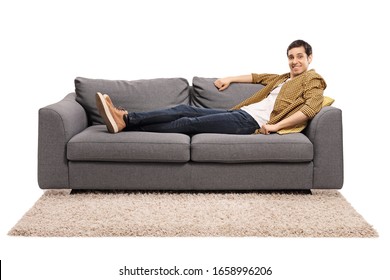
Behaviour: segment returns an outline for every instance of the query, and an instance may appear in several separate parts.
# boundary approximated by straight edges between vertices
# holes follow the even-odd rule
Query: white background
[[[86,1],[2,0],[0,5],[1,159],[1,194],[0,255],[3,279],[124,279],[118,275],[119,268],[142,266],[146,267],[173,266],[210,269],[214,266],[271,266],[274,273],[269,279],[389,279],[390,273],[388,269],[390,228],[387,219],[389,208],[388,158],[389,154],[387,129],[389,108],[388,71],[390,47],[388,37],[389,16],[384,1],[340,1],[330,4],[325,1],[230,1],[198,0]],[[6,236],[9,230],[44,192],[37,186],[37,149],[38,109],[61,99],[75,88],[73,82],[76,76],[112,79],[133,79],[165,77],[183,77],[191,81],[193,76],[220,77],[258,72],[283,73],[288,72],[286,48],[294,39],[304,39],[313,46],[314,56],[312,67],[326,79],[328,85],[325,94],[336,99],[335,105],[343,110],[345,172],[345,183],[341,192],[360,214],[378,230],[380,237],[375,239],[187,238],[19,238]],[[186,279],[165,277],[160,279]],[[205,277],[187,279],[211,279]]]

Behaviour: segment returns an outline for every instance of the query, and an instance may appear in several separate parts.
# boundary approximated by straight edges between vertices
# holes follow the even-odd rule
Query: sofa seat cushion
[[[264,135],[260,134],[254,135],[235,135],[213,134],[200,134],[193,136],[191,144],[191,160],[197,162],[210,162],[233,163],[268,162],[308,162],[313,160],[313,146],[310,140],[302,133],[296,133],[283,135],[276,134]]]
[[[186,162],[190,160],[190,137],[183,134],[167,133],[135,132],[124,132],[116,134],[110,134],[104,125],[97,125],[89,127],[80,133],[74,136],[67,144],[67,159],[73,161],[96,161],[131,162]]]

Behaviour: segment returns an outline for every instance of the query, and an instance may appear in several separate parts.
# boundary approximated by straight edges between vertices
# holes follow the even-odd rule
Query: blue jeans
[[[166,109],[147,112],[129,113],[125,118],[126,126],[125,131],[143,131],[156,132],[179,133],[189,134],[208,133],[239,134],[252,134],[260,127],[255,120],[246,112],[242,110],[231,110],[214,109],[200,108],[187,105],[179,105],[175,107]]]

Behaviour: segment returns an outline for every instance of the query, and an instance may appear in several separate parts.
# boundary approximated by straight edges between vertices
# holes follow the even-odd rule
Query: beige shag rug
[[[190,192],[91,192],[71,194],[69,190],[61,191],[46,191],[36,203],[7,234],[14,236],[78,237],[148,236],[153,237],[219,236],[234,237],[254,236],[259,237],[378,237],[377,232],[353,208],[337,190],[316,190],[309,194],[281,192],[202,192],[198,193]]]

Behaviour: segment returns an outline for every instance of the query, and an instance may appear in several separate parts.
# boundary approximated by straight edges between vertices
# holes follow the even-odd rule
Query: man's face
[[[308,56],[307,55],[303,46],[300,47],[294,48],[293,48],[288,51],[288,58],[290,70],[290,74],[291,78],[293,78],[303,73],[307,70],[312,59],[312,55]]]

